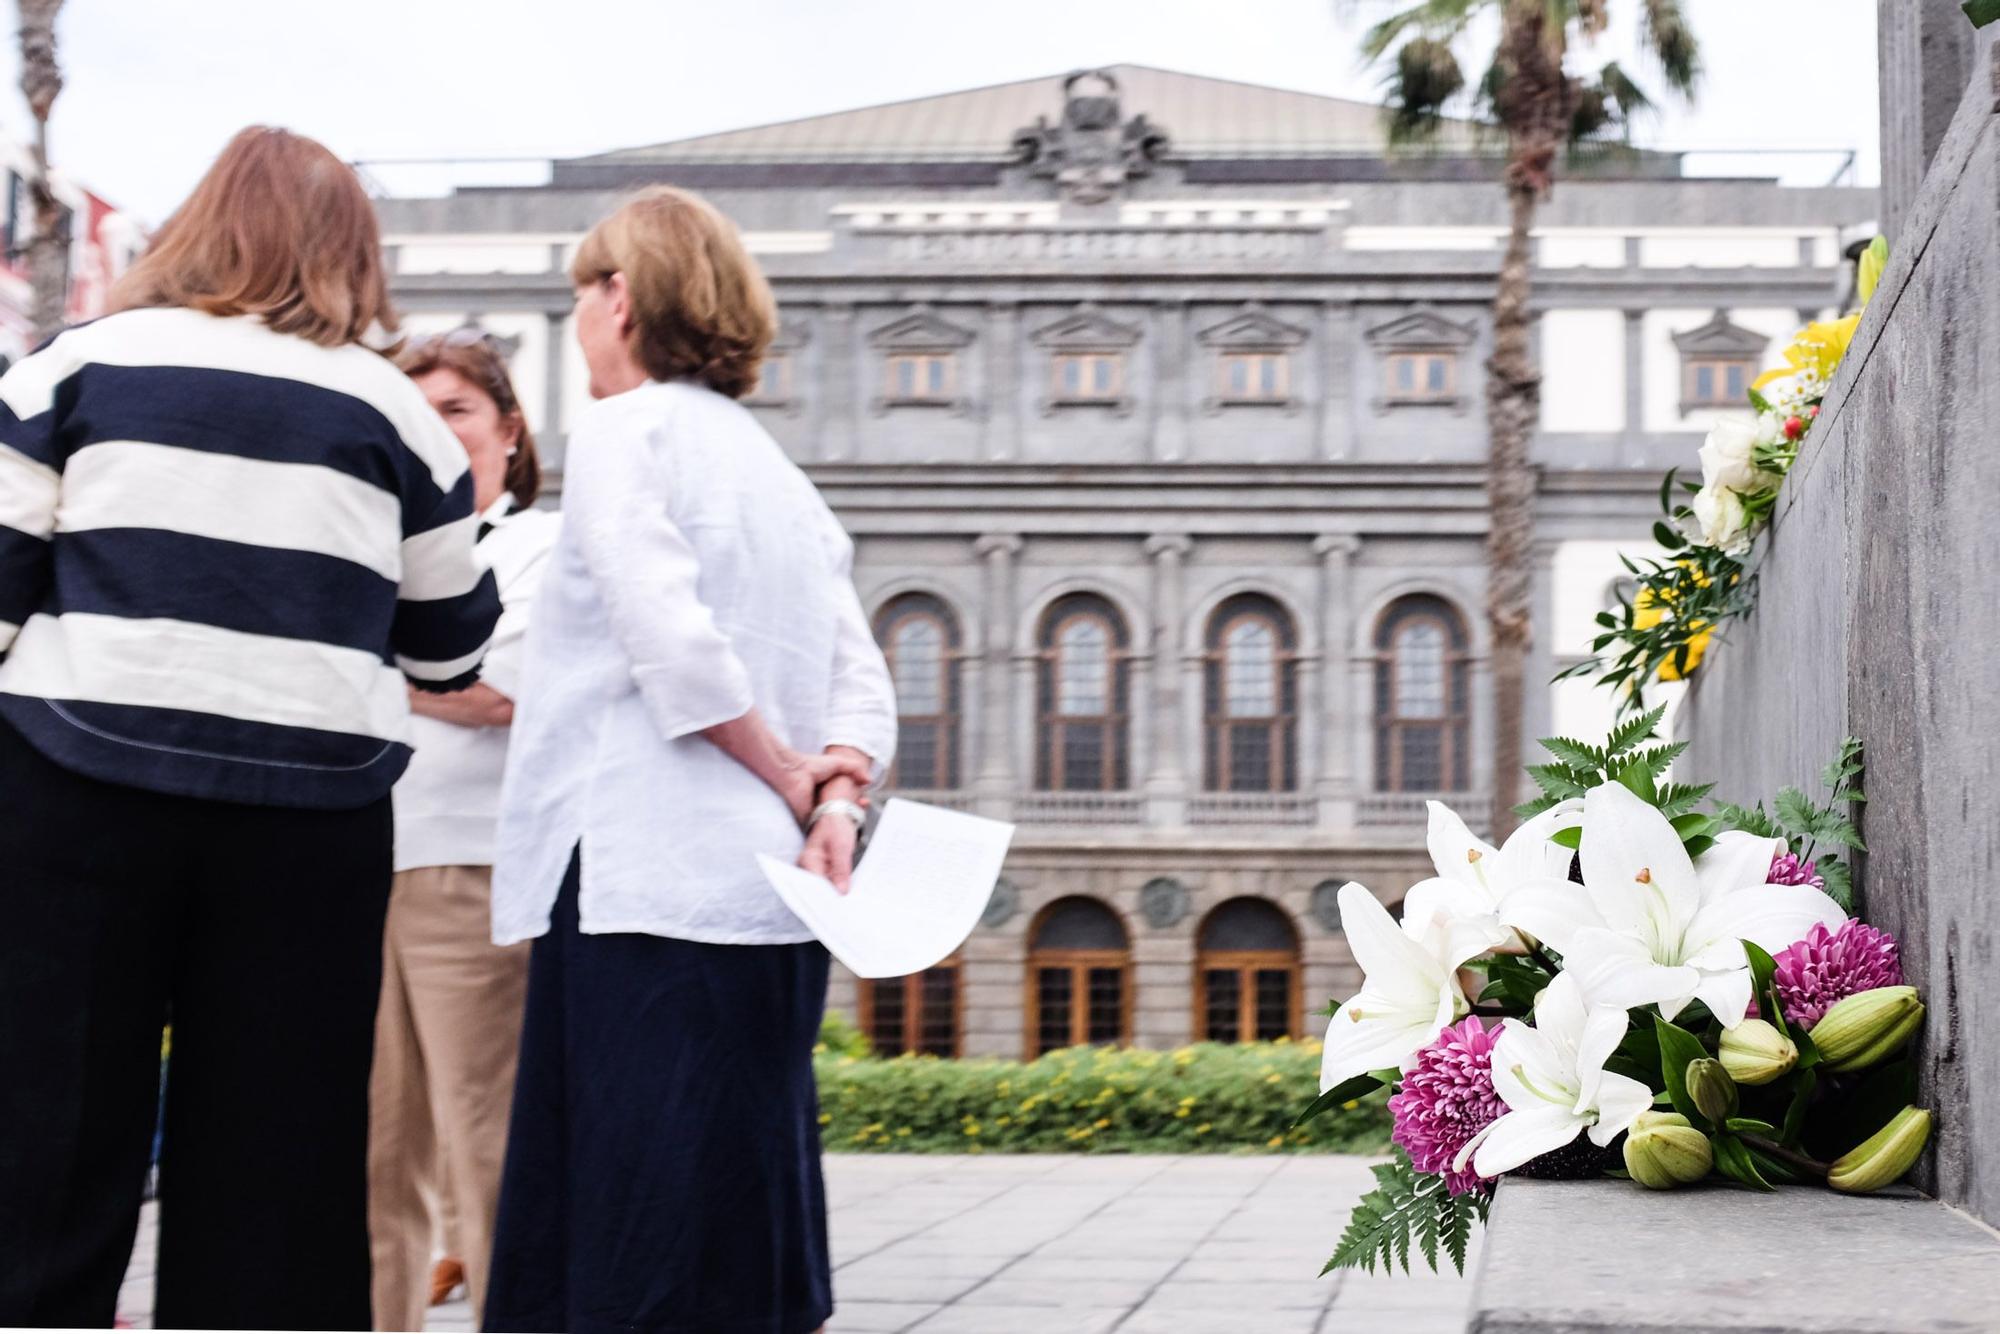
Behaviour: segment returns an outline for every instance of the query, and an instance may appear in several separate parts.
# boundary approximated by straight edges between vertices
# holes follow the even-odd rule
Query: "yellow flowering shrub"
[[[844,1054],[837,1040],[816,1056],[823,1141],[828,1150],[866,1152],[1380,1152],[1387,1148],[1389,1123],[1381,1092],[1353,1101],[1294,1130],[1290,1122],[1317,1092],[1319,1045],[1316,1041],[1237,1045],[1199,1044],[1168,1052],[1075,1047],[1028,1062],[907,1056],[885,1059]]]

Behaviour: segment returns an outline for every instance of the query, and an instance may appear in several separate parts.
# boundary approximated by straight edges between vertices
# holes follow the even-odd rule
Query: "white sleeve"
[[[695,551],[670,516],[668,488],[654,457],[646,422],[607,403],[584,417],[570,443],[565,478],[565,522],[603,600],[612,632],[631,662],[635,681],[657,729],[670,740],[744,716],[755,703],[747,670],[698,593],[699,566]]]
[[[499,589],[504,608],[482,667],[482,681],[510,699],[518,698],[525,653],[525,639],[545,571],[550,565],[558,524],[538,517],[514,521],[533,525],[530,535],[523,535],[534,547],[507,573]],[[487,542],[495,541],[499,534],[488,537]]]

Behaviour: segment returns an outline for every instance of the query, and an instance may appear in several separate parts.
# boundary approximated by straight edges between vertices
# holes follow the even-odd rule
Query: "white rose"
[[[1703,539],[1708,545],[1727,551],[1747,543],[1749,517],[1741,497],[1726,487],[1711,485],[1704,487],[1695,497],[1692,503],[1693,513],[1702,530]]]
[[[1717,424],[1710,432],[1700,450],[1704,484],[1710,491],[1720,488],[1748,492],[1763,490],[1780,479],[1774,475],[1765,473],[1752,462],[1753,451],[1758,441],[1758,430],[1755,424],[1736,418],[1727,418]]]

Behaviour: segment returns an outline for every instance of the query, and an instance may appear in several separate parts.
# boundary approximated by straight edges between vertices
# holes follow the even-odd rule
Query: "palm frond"
[[[1655,58],[1669,86],[1683,96],[1692,96],[1702,71],[1698,41],[1683,11],[1681,0],[1643,0],[1642,42]]]
[[[1479,11],[1488,7],[1495,0],[1420,0],[1416,4],[1387,16],[1372,26],[1363,37],[1362,52],[1367,61],[1380,60],[1406,34],[1427,36],[1448,41],[1462,33]]]
[[[1398,141],[1421,139],[1435,132],[1441,122],[1444,107],[1465,88],[1464,74],[1448,41],[1422,36],[1410,38],[1398,51],[1388,81],[1391,138]]]

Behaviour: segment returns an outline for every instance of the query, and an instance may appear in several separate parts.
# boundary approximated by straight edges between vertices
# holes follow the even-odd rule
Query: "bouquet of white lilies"
[[[1333,1010],[1323,1050],[1321,1095],[1301,1119],[1387,1085],[1397,1157],[1376,1169],[1377,1188],[1361,1201],[1328,1267],[1407,1264],[1411,1238],[1434,1268],[1440,1245],[1461,1269],[1470,1232],[1502,1175],[1623,1178],[1664,1189],[1718,1175],[1755,1190],[1802,1182],[1867,1192],[1901,1179],[1929,1140],[1930,1114],[1914,1106],[1914,1073],[1902,1053],[1922,1025],[1923,1003],[1901,977],[1894,941],[1849,915],[1850,875],[1834,849],[1862,846],[1846,808],[1861,801],[1859,744],[1849,741],[1824,776],[1831,793],[1823,806],[1787,787],[1774,807],[1699,809],[1711,789],[1663,781],[1683,745],[1650,745],[1660,710],[1626,723],[1602,746],[1550,739],[1551,762],[1528,770],[1544,794],[1498,849],[1481,840],[1446,806],[1431,802],[1428,848],[1438,874],[1409,888],[1398,920],[1364,887],[1350,882],[1338,894],[1345,936],[1365,978],[1361,990]]]

